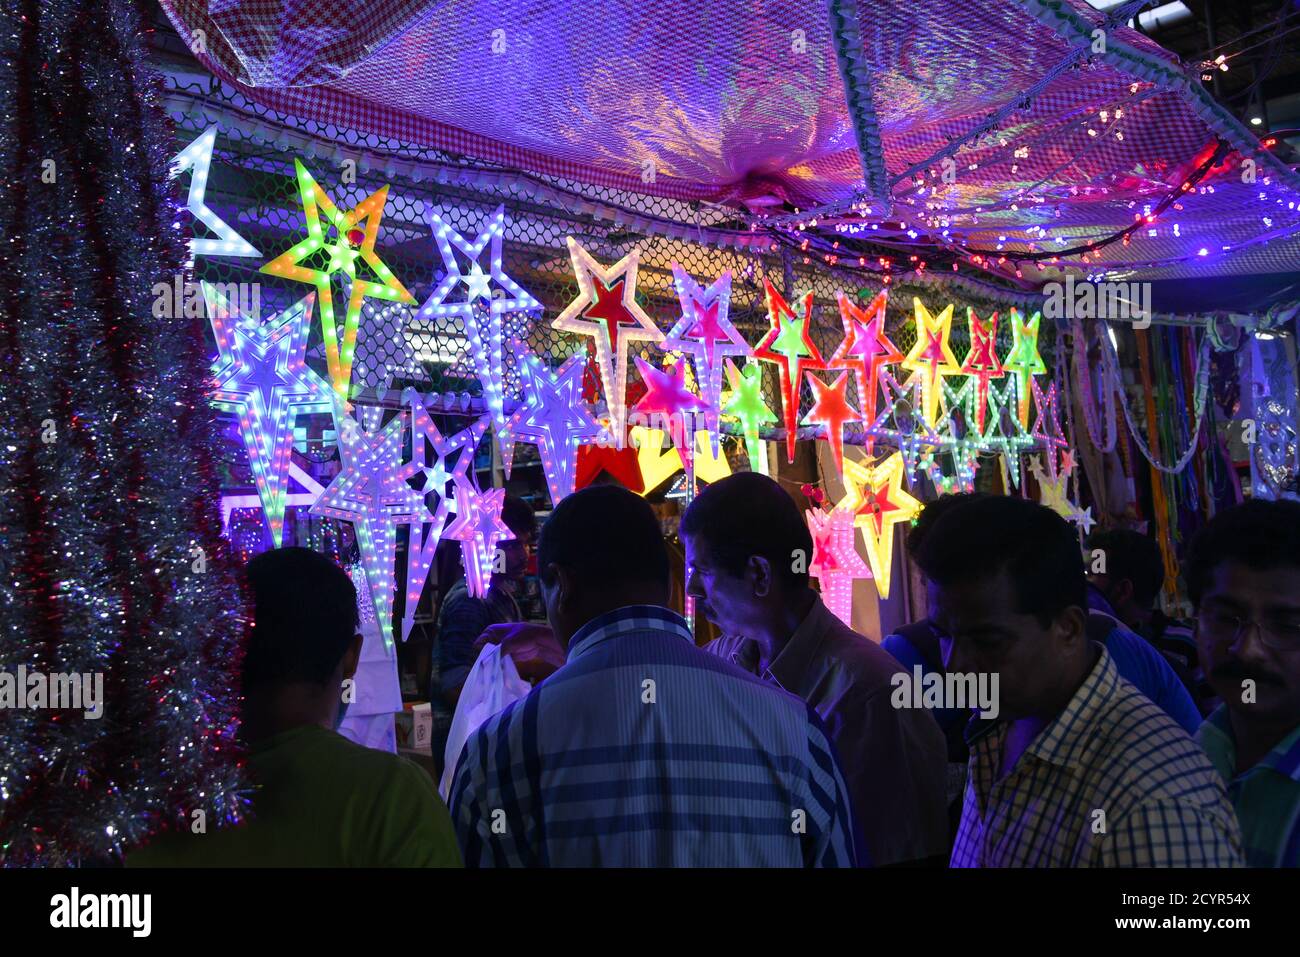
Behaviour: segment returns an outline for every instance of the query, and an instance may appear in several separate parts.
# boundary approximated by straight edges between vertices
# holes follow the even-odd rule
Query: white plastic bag
[[[463,686],[452,721],[444,754],[444,769],[439,788],[443,800],[448,802],[457,762],[467,740],[484,722],[515,701],[525,697],[531,689],[530,685],[520,677],[509,654],[503,654],[499,645],[487,642],[472,667]]]

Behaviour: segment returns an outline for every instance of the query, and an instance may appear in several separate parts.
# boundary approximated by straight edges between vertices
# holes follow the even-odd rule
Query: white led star
[[[198,137],[173,159],[171,175],[177,176],[188,170],[192,170],[186,206],[196,219],[214,233],[219,238],[193,237],[190,241],[191,255],[195,257],[202,255],[237,257],[261,257],[260,252],[243,238],[208,206],[205,199],[207,182],[217,130],[215,124]]]

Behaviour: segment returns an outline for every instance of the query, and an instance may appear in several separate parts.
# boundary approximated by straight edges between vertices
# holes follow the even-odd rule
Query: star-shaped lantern
[[[868,422],[874,421],[877,414],[878,378],[883,367],[904,360],[903,355],[884,332],[888,291],[883,289],[872,300],[865,310],[855,304],[842,291],[835,294],[845,332],[844,338],[826,364],[831,369],[845,368],[854,372],[862,418]],[[866,448],[869,455],[873,451],[874,439],[868,436]]]
[[[1028,428],[1031,387],[1034,375],[1045,374],[1047,370],[1038,348],[1038,340],[1041,317],[1036,311],[1026,323],[1017,309],[1013,308],[1011,312],[1013,343],[1010,351],[1002,363],[1004,370],[1013,374],[1016,384],[1018,420],[1022,428]]]
[[[1036,380],[1031,380],[1031,389],[1037,414],[1031,434],[1031,438],[1042,445],[1048,475],[1054,482],[1059,471],[1058,460],[1062,452],[1068,452],[1068,442],[1063,433],[1059,419],[1057,384],[1053,380],[1045,393],[1040,389]]]
[[[200,135],[172,160],[171,175],[178,176],[187,170],[192,170],[186,205],[195,218],[215,234],[217,238],[193,237],[190,241],[191,257],[203,255],[235,257],[261,257],[260,252],[245,240],[206,204],[206,187],[218,128],[214,125]]]
[[[473,597],[481,598],[486,596],[490,585],[498,545],[500,541],[513,538],[513,534],[501,519],[505,493],[505,488],[495,488],[480,492],[467,484],[456,485],[455,494],[457,517],[456,527],[445,532],[443,537],[460,541],[468,593]]]
[[[836,506],[852,515],[854,526],[862,530],[872,573],[880,597],[887,598],[890,588],[894,531],[894,525],[911,521],[921,511],[922,503],[902,489],[904,466],[901,454],[896,452],[873,465],[851,461],[846,463],[844,478],[847,494]]]
[[[351,417],[336,414],[339,425],[339,440],[342,468],[311,509],[312,514],[349,521],[353,525],[377,620],[388,650],[392,649],[392,613],[395,582],[396,532],[397,525],[422,523],[431,520],[424,493],[416,490],[407,482],[422,469],[416,461],[402,462],[403,444],[403,419],[397,414],[384,429],[369,432]]]
[[[762,366],[755,362],[747,362],[742,372],[729,358],[726,362],[726,372],[731,391],[724,399],[722,410],[723,414],[736,418],[740,423],[752,471],[767,474],[767,464],[759,435],[762,426],[778,421],[778,417],[769,409],[762,396]]]
[[[820,508],[812,508],[804,512],[813,540],[813,555],[808,570],[810,575],[818,579],[823,603],[845,624],[852,627],[852,584],[855,579],[872,578],[871,570],[862,560],[856,549],[854,517],[847,511],[838,509],[827,511]]]
[[[989,383],[991,379],[1002,378],[1005,374],[1003,366],[996,354],[998,313],[994,312],[991,318],[986,322],[979,319],[973,308],[967,307],[971,347],[960,369],[976,382],[976,393],[973,400],[976,417],[976,430],[982,433],[985,427]]]
[[[261,268],[261,272],[316,285],[328,370],[336,394],[342,399],[348,398],[361,301],[368,297],[413,304],[414,299],[379,257],[374,249],[389,187],[382,187],[346,213],[341,213],[300,161],[295,160],[300,198],[306,219],[307,237]],[[340,336],[337,326],[332,293],[332,280],[335,273],[343,273],[352,284]],[[363,279],[357,276],[358,258],[368,266],[377,280]],[[302,265],[322,253],[329,258],[324,269]]]
[[[826,365],[821,353],[810,337],[811,315],[813,292],[806,293],[800,305],[801,316],[797,314],[765,276],[764,281],[769,329],[753,351],[753,356],[757,359],[775,364],[778,368],[782,395],[788,462],[793,462],[799,409],[799,393],[804,369],[824,369]]]
[[[663,342],[663,334],[635,300],[639,256],[634,250],[610,268],[602,267],[574,238],[568,237],[568,245],[572,263],[580,290],[579,294],[553,322],[553,327],[559,330],[590,336],[593,340],[599,374],[611,423],[611,433],[620,449],[626,442],[626,410],[627,360],[630,342],[638,341]]]
[[[465,331],[475,374],[482,384],[485,403],[501,447],[507,475],[512,463],[514,445],[505,438],[503,343],[505,339],[504,317],[511,312],[530,312],[542,309],[540,302],[515,282],[503,269],[503,243],[507,221],[503,204],[497,208],[473,241],[469,241],[440,216],[430,210],[428,220],[445,269],[442,279],[415,315],[416,320],[430,321],[440,317],[458,317]]]
[[[837,472],[843,472],[843,427],[846,422],[862,421],[862,417],[848,402],[846,394],[848,372],[841,373],[833,384],[828,385],[810,371],[807,376],[812,387],[815,399],[814,404],[803,420],[804,425],[824,425]]]
[[[578,446],[593,443],[607,433],[588,411],[582,400],[582,378],[586,357],[576,355],[566,360],[557,372],[552,372],[540,358],[521,347],[518,364],[523,390],[523,400],[511,416],[505,432],[511,443],[517,439],[536,445],[539,451],[553,507],[575,490]]]
[[[962,370],[953,353],[949,342],[954,306],[949,303],[936,319],[919,299],[913,297],[916,342],[902,363],[902,368],[915,372],[922,386],[922,414],[927,425],[935,427],[941,395],[942,376],[960,374]]]
[[[294,423],[297,415],[334,412],[333,396],[327,383],[306,365],[306,351],[312,323],[313,293],[263,324],[250,317],[241,317],[217,288],[204,281],[201,287],[219,352],[214,368],[211,400],[219,409],[236,414],[258,495],[277,549],[281,544],[294,437]]]
[[[704,411],[705,426],[710,434],[713,453],[717,455],[719,439],[719,420],[724,359],[729,356],[748,355],[749,346],[730,320],[731,272],[727,271],[705,290],[675,261],[672,265],[676,289],[683,315],[668,333],[661,345],[662,350],[680,352],[692,355],[696,380],[706,407]]]
[[[674,444],[689,462],[692,453],[695,413],[705,411],[708,405],[685,385],[685,363],[672,364],[661,372],[637,356],[635,362],[642,381],[647,387],[646,393],[636,404],[633,410],[639,422],[645,421],[668,432],[673,438]]]

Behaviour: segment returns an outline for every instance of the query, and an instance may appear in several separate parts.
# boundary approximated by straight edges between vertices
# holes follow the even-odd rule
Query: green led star
[[[731,389],[722,406],[722,414],[736,418],[740,422],[752,471],[765,472],[761,464],[761,448],[759,434],[761,426],[778,421],[777,417],[764,402],[762,395],[762,368],[758,363],[750,362],[741,371],[729,357],[726,361],[726,372]]]
[[[1027,428],[1031,388],[1034,375],[1045,374],[1047,370],[1038,348],[1038,339],[1041,316],[1037,311],[1027,322],[1022,321],[1021,313],[1014,307],[1011,311],[1013,342],[1012,347],[1002,365],[1005,371],[1014,373],[1016,382],[1018,419],[1022,428]]]

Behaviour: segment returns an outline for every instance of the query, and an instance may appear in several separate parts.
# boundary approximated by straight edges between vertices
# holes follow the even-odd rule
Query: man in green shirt
[[[1300,502],[1253,500],[1218,514],[1195,538],[1190,549],[1186,575],[1190,597],[1197,610],[1196,636],[1207,677],[1224,703],[1200,727],[1196,737],[1225,782],[1240,823],[1248,866],[1262,867],[1300,867]]]
[[[334,730],[342,717],[344,682],[355,674],[363,640],[358,632],[357,593],[348,576],[330,560],[305,548],[281,548],[255,557],[246,570],[255,613],[243,666],[245,703],[241,733],[249,745],[248,771],[255,788],[246,820],[240,826],[163,837],[128,856],[129,866],[308,866],[312,867],[393,866],[416,867],[461,866],[461,857],[450,819],[427,772],[407,759],[353,744]]]

